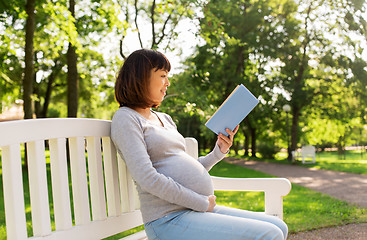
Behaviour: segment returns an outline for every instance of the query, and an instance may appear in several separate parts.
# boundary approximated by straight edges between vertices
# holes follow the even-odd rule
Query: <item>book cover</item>
[[[254,108],[259,102],[259,101],[242,83],[236,87],[209,120],[204,125],[217,134],[221,133],[228,136],[228,133],[224,130],[227,128],[233,130]]]

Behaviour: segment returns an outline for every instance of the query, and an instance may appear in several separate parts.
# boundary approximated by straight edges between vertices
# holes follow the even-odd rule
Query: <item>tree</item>
[[[26,7],[26,11],[27,17],[25,31],[25,68],[23,82],[24,117],[24,118],[29,119],[33,118],[33,106],[32,96],[33,92],[34,70],[34,61],[33,56],[34,58],[33,45],[33,40],[35,28],[35,0],[27,0]]]
[[[67,99],[68,113],[68,117],[77,117],[78,109],[78,99],[79,83],[79,79],[77,65],[78,57],[77,57],[75,45],[70,41],[69,40],[69,44],[67,54],[67,64],[68,68],[67,81]],[[74,21],[75,21],[75,0],[69,0],[69,10]]]
[[[281,29],[284,35],[284,43],[278,46],[280,75],[273,80],[278,81],[279,88],[284,89],[286,95],[292,108],[291,145],[291,151],[296,150],[299,139],[299,128],[304,109],[311,104],[314,98],[319,95],[327,94],[326,90],[332,83],[329,78],[315,70],[324,64],[333,68],[336,62],[342,59],[348,54],[346,50],[353,45],[351,40],[345,37],[352,32],[346,28],[346,21],[342,20],[348,15],[348,12],[354,12],[358,15],[358,10],[354,9],[349,6],[350,2],[340,1],[301,1],[298,7],[298,12],[294,17],[298,20],[290,22]],[[349,71],[350,67],[345,67],[343,71]],[[343,31],[343,35],[338,33]]]
[[[273,104],[269,93],[265,87],[266,78],[264,76],[266,65],[272,57],[275,57],[276,53],[273,42],[281,42],[279,35],[274,35],[275,31],[280,25],[287,9],[279,8],[279,4],[287,4],[292,6],[292,1],[210,1],[204,7],[204,18],[200,19],[201,35],[205,41],[204,45],[199,47],[196,55],[191,61],[195,64],[192,66],[193,78],[188,84],[200,86],[201,95],[206,96],[206,102],[197,105],[209,116],[214,112],[213,106],[219,106],[234,88],[237,84],[242,83],[262,101],[244,121],[241,129],[244,133],[246,154],[250,151],[247,149],[251,141],[252,156],[256,156],[256,144],[259,132],[267,129],[269,117],[267,109]]]
[[[97,85],[104,81],[113,79],[116,69],[120,65],[121,61],[115,57],[108,58],[101,55],[106,50],[99,46],[105,36],[116,29],[125,29],[124,21],[119,20],[119,8],[114,1],[106,0],[102,2],[98,1],[81,2],[79,8],[87,10],[76,14],[77,19],[73,18],[67,7],[67,0],[61,0],[57,1],[49,0],[36,1],[35,9],[37,13],[36,26],[33,38],[34,42],[33,61],[35,66],[32,81],[33,90],[31,94],[34,105],[34,110],[37,117],[57,116],[67,116],[67,56],[68,46],[64,42],[70,42],[75,47],[78,58],[79,94],[79,108],[82,112],[80,116],[85,116],[84,111],[88,111],[88,116],[93,117],[92,113],[99,115],[103,110],[96,111],[92,108],[97,108],[97,104],[90,102],[90,96],[97,96],[94,101],[100,101]],[[0,75],[1,79],[0,90],[1,103],[7,104],[21,98],[18,94],[24,86],[20,80],[24,71],[24,59],[23,55],[25,42],[24,32],[20,31],[25,25],[24,13],[25,9],[21,1],[16,1],[7,2],[7,8],[1,9],[0,28],[2,32],[0,40],[0,52],[1,64]]]

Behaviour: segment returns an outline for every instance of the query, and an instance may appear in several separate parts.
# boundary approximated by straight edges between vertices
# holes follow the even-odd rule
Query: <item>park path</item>
[[[258,161],[249,161],[241,159],[230,158],[226,158],[225,161],[251,169],[263,172],[274,176],[287,178],[292,182],[314,190],[320,192],[324,193],[336,198],[360,206],[358,207],[367,208],[367,175],[356,174],[341,172],[316,169],[293,165],[270,163]],[[288,238],[288,240],[367,240],[367,223],[361,223],[359,224],[350,224],[342,226],[326,228],[292,234]]]
[[[258,161],[249,161],[240,159],[226,158],[226,161],[248,168],[266,173],[274,176],[287,178],[293,183],[301,185],[319,192],[325,193],[338,199],[352,203],[364,208],[367,208],[367,175],[349,173],[325,170],[321,170],[314,168],[309,168],[293,165],[281,164]]]

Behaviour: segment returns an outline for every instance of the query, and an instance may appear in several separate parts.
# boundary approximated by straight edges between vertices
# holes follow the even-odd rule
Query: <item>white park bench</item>
[[[28,239],[39,240],[51,239],[60,240],[85,240],[102,239],[136,227],[143,224],[139,207],[139,202],[134,183],[123,161],[117,157],[116,150],[110,138],[110,121],[91,119],[42,119],[13,121],[0,123],[0,146],[1,150],[5,213],[7,234],[7,239],[12,240]],[[265,191],[265,213],[283,218],[283,197],[289,193],[291,188],[290,182],[283,178],[252,178],[242,179],[213,177],[214,186],[216,190],[236,191]],[[22,169],[21,147],[26,142],[31,215],[32,234],[27,232],[27,228]],[[187,152],[194,157],[198,157],[198,145],[195,139],[187,138]],[[141,231],[122,239],[146,239],[145,232]],[[53,203],[49,204],[49,183],[52,188]],[[47,182],[47,173],[51,175],[51,182]],[[48,160],[50,164],[50,173],[46,169]],[[44,155],[49,148],[49,159]],[[50,227],[54,216],[54,227]],[[50,206],[55,212],[50,211]]]
[[[292,151],[292,154],[293,160],[297,160],[301,159],[303,164],[308,163],[313,163],[314,165],[315,161],[316,154],[315,151],[315,147],[311,145],[305,145],[307,146],[303,146],[299,151]]]

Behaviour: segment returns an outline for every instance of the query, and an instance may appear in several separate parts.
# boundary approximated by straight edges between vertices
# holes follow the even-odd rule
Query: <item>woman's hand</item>
[[[210,195],[209,197],[208,195],[209,204],[209,208],[208,206],[207,212],[211,212],[213,211],[215,206],[216,206],[216,201],[215,203],[216,197],[215,195]]]
[[[225,154],[226,153],[227,153],[231,146],[232,146],[233,142],[234,135],[237,133],[239,126],[238,124],[235,129],[232,132],[230,129],[226,129],[226,131],[229,135],[228,137],[224,135],[221,133],[219,133],[217,143],[219,147],[221,152]]]

